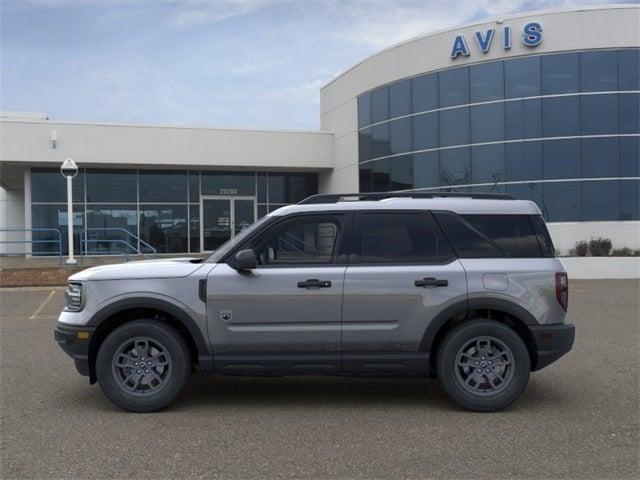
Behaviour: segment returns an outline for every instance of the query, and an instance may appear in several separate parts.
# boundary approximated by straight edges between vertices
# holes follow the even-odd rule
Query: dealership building
[[[118,253],[125,241],[144,251],[148,244],[159,253],[198,253],[212,250],[258,218],[279,207],[316,193],[415,189],[506,193],[536,202],[545,216],[557,247],[565,253],[578,241],[601,236],[611,238],[615,247],[640,248],[640,6],[622,5],[530,13],[424,35],[384,49],[345,71],[320,89],[321,131],[286,131],[68,122],[50,119],[44,114],[5,113],[1,120],[0,229],[24,229],[29,239],[52,239],[60,228],[64,251],[67,225],[66,186],[58,167],[66,157],[72,157],[81,169],[73,182],[73,222],[78,250],[81,237],[95,239],[82,247],[91,254]],[[0,244],[0,249],[44,255],[57,249],[54,243]],[[0,233],[5,240],[25,233]]]

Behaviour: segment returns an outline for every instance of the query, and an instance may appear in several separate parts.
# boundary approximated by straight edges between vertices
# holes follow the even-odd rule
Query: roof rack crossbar
[[[437,191],[429,191],[431,192],[403,190],[403,191],[376,192],[356,193],[324,194],[318,194],[310,196],[302,200],[297,204],[319,204],[345,202],[354,201],[381,200],[391,198],[461,198],[481,199],[504,200],[514,200],[514,196],[507,194],[480,193],[445,192]]]

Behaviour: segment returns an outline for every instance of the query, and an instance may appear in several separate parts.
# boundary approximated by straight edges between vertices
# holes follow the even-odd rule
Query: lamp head
[[[78,171],[78,167],[72,158],[66,158],[62,164],[60,169],[62,175],[66,178],[73,178],[77,175]]]

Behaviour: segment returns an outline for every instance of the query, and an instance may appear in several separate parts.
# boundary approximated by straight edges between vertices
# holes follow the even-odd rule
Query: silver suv
[[[55,339],[74,360],[78,371],[100,385],[106,396],[119,407],[136,412],[156,411],[168,405],[182,390],[191,372],[249,376],[312,375],[437,377],[452,400],[470,411],[494,411],[508,406],[522,394],[531,372],[547,366],[572,348],[575,327],[566,321],[568,282],[565,267],[557,257],[539,209],[533,202],[517,200],[505,195],[390,192],[365,194],[315,195],[296,205],[283,207],[250,226],[207,258],[154,260],[90,268],[70,277],[65,306],[55,330]]]

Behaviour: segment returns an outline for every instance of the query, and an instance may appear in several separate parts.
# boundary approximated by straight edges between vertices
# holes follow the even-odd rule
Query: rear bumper
[[[75,326],[62,324],[58,323],[54,331],[54,338],[59,345],[74,361],[76,368],[81,375],[86,376],[90,376],[89,360],[88,355],[91,338],[95,330],[95,327]]]
[[[571,323],[536,326],[530,327],[535,339],[537,347],[537,361],[532,370],[535,371],[543,368],[554,362],[571,350],[575,337],[575,326]]]

